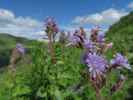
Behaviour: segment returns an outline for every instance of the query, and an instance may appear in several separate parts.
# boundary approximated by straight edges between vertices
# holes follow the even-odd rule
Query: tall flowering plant
[[[10,60],[10,67],[14,67],[15,69],[15,65],[18,61],[25,53],[26,51],[23,45],[19,43],[17,43],[15,48],[13,48]]]
[[[113,68],[114,69],[117,70],[125,68],[127,69],[131,69],[131,68],[126,57],[125,57],[120,53],[115,54],[115,57],[110,61],[107,60],[105,56],[105,52],[109,51],[107,50],[111,48],[112,48],[113,44],[112,42],[108,43],[106,41],[105,34],[103,33],[99,33],[99,29],[97,27],[95,30],[94,28],[91,34],[90,42],[86,43],[86,45],[84,45],[84,48],[86,48],[86,52],[87,50],[85,57],[86,55],[85,61],[84,61],[86,65],[88,70],[89,76],[90,81],[95,89],[97,98],[99,99],[100,97],[100,88],[101,90],[103,86],[105,86],[107,75],[107,74],[111,72]],[[121,87],[122,87],[124,80],[126,79],[124,75],[119,75],[118,81],[114,84],[110,90],[111,94],[116,91]],[[91,48],[88,48],[89,47]]]
[[[22,45],[24,44],[18,43],[17,42],[15,49],[14,47],[11,53],[10,61],[9,68],[10,68],[9,71],[11,71],[12,74],[11,75],[13,83],[16,84],[16,79],[15,81],[16,75],[16,65],[18,62],[19,61],[22,59],[26,52],[26,50],[24,46]]]
[[[46,32],[49,40],[49,44],[48,44],[51,56],[52,62],[53,63],[57,62],[56,61],[55,55],[54,44],[53,46],[55,39],[55,37],[58,32],[59,31],[56,23],[53,18],[49,17],[46,19],[45,25],[46,29],[45,27],[45,32]]]
[[[87,73],[90,81],[95,90],[97,99],[98,100],[101,98],[100,91],[106,84],[107,75],[112,72],[112,69],[117,70],[125,69],[129,69],[130,70],[131,68],[128,62],[128,59],[120,53],[112,54],[116,56],[109,61],[106,57],[106,52],[110,49],[112,48],[113,44],[112,42],[107,42],[105,37],[105,33],[101,33],[98,31],[100,31],[99,27],[95,27],[97,28],[91,30],[91,34],[90,39],[83,38],[83,41],[77,37],[73,38],[73,45],[77,45],[79,42],[82,43],[83,48],[85,49],[85,53],[83,57],[83,63],[86,65],[87,69]],[[121,88],[126,78],[124,75],[119,74],[118,77],[119,75],[118,79],[115,84],[111,87],[110,92],[112,94]]]

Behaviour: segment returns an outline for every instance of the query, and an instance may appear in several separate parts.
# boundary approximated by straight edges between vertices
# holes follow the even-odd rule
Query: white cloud
[[[99,13],[96,13],[85,16],[80,16],[76,17],[73,21],[73,23],[78,24],[82,24],[80,25],[85,24],[97,24],[95,25],[99,24],[103,24],[110,25],[116,22],[123,16],[127,15],[128,13],[124,11],[118,10],[111,8],[106,10],[105,10]]]
[[[6,33],[11,34],[16,36],[20,36],[30,38],[36,38],[40,37],[37,35],[39,35],[38,33],[41,29],[43,25],[42,23],[36,20],[29,17],[21,17],[23,16],[16,17],[14,13],[11,11],[4,9],[0,9],[0,33]]]
[[[129,8],[133,9],[133,2],[131,2],[130,4],[129,2],[128,8]]]

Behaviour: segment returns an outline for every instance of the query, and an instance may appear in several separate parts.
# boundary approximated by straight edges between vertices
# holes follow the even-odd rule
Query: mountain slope
[[[107,31],[108,38],[109,36],[109,39],[113,40],[113,41],[115,45],[115,49],[118,50],[119,50],[124,53],[125,51],[128,52],[133,52],[133,48],[132,50],[133,46],[133,12],[130,13],[130,14],[121,18],[119,22],[116,23],[110,27],[108,33]],[[123,49],[124,51],[121,50]]]

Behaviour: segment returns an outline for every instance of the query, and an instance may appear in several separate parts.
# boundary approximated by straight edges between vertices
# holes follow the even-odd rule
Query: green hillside
[[[110,27],[108,32],[107,33],[107,34],[109,38],[109,41],[111,38],[111,41],[112,39],[115,45],[114,48],[115,46],[116,50],[120,50],[123,52],[133,52],[133,48],[132,50],[133,46],[133,12],[130,13],[130,14],[121,18],[120,21],[116,23]],[[122,51],[123,49],[124,51]]]

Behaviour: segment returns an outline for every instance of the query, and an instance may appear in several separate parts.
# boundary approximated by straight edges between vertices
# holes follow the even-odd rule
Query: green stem
[[[49,41],[49,45],[48,43],[51,56],[51,59],[52,63],[56,64],[54,63],[56,63],[55,53],[52,40],[51,35],[50,31],[48,34]]]

